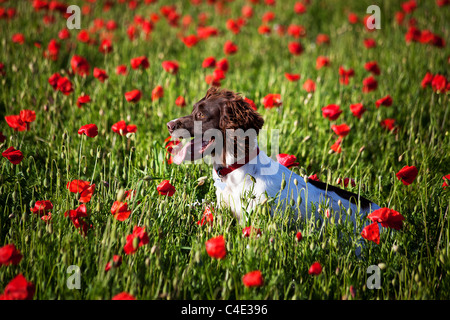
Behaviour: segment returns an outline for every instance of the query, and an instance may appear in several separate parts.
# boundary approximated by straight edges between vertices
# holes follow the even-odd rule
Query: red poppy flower
[[[298,74],[285,73],[285,75],[286,79],[292,82],[298,81],[300,79],[300,75]]]
[[[114,132],[124,136],[128,133],[136,133],[137,131],[137,126],[133,125],[127,125],[124,120],[121,120],[113,125],[111,128],[113,131]]]
[[[140,247],[149,243],[149,238],[147,232],[145,232],[145,227],[134,226],[133,233],[127,236],[126,240],[126,244],[124,246],[124,251],[126,255],[134,254],[138,249]]]
[[[70,219],[75,227],[77,229],[81,228],[80,231],[82,231],[85,236],[87,234],[88,226],[86,222],[83,218],[87,217],[87,209],[85,205],[81,204],[77,209],[73,210],[66,211],[64,214],[65,217]]]
[[[165,61],[161,63],[164,70],[172,74],[177,74],[179,67],[179,66],[178,62],[174,61]]]
[[[269,12],[265,12],[262,17],[262,22],[266,22],[265,23],[272,21],[275,17],[275,13],[271,11],[267,11]]]
[[[394,119],[389,118],[382,120],[380,123],[381,127],[390,131],[392,131],[396,129],[395,124],[396,120]]]
[[[200,38],[201,39],[206,39],[212,36],[216,36],[219,34],[218,29],[211,26],[199,26],[197,29],[197,37],[194,36],[196,41],[198,42]],[[190,39],[188,39],[183,40],[187,46],[186,41],[187,42],[193,42],[194,38]]]
[[[60,31],[59,30],[58,37],[59,39],[64,40],[69,39],[70,37],[70,33],[68,29],[65,28]]]
[[[227,72],[229,68],[229,64],[227,59],[225,58],[222,59],[218,61],[217,61],[216,65],[216,69],[221,70],[225,72]]]
[[[299,25],[292,24],[288,26],[287,33],[291,36],[295,38],[299,38],[304,36],[306,35],[306,31],[304,27]]]
[[[312,275],[316,276],[320,275],[322,271],[322,267],[320,263],[318,262],[314,262],[310,267],[308,271],[309,274]]]
[[[66,77],[60,77],[58,80],[56,85],[58,90],[64,94],[65,95],[69,95],[72,91],[73,93],[73,89],[71,81]]]
[[[86,124],[88,125],[83,125],[78,131],[78,133],[79,135],[84,134],[87,136],[92,138],[98,135],[98,129],[96,125],[94,124]]]
[[[314,174],[310,176],[307,178],[310,180],[316,181],[320,181],[320,180],[317,174]]]
[[[300,242],[303,238],[302,234],[299,230],[299,232],[297,232],[295,237],[296,237],[297,242]]]
[[[316,60],[316,69],[318,70],[322,68],[322,67],[326,67],[330,65],[330,61],[329,58],[323,56],[319,56]]]
[[[116,74],[119,75],[126,75],[127,73],[127,66],[125,65],[120,65],[116,67]]]
[[[358,103],[350,105],[350,109],[353,115],[359,119],[361,119],[361,117],[366,110],[363,106],[363,104],[361,103]]]
[[[216,59],[213,57],[208,57],[204,59],[202,63],[202,68],[214,68],[216,65]]]
[[[112,300],[136,300],[136,298],[132,295],[126,292],[121,292],[113,297]]]
[[[264,25],[259,26],[258,29],[258,33],[262,35],[268,35],[271,33],[271,29],[270,26],[266,25],[262,24]]]
[[[78,108],[81,108],[83,105],[88,103],[91,102],[90,96],[88,95],[83,95],[79,97],[78,96],[77,103]]]
[[[21,119],[20,115],[9,115],[11,116],[6,116],[4,117],[9,127],[10,127],[16,131],[23,131],[27,130],[27,124]]]
[[[331,151],[332,150],[337,153],[341,153],[342,149],[341,145],[342,143],[342,139],[340,136],[331,147]]]
[[[373,76],[372,76],[365,78],[363,81],[363,87],[362,91],[365,93],[367,93],[377,89],[378,84],[376,80]]]
[[[82,76],[86,76],[90,74],[90,68],[89,64],[86,59],[80,56],[76,55],[74,55],[71,60],[71,67],[74,73],[79,75]]]
[[[16,43],[21,45],[24,44],[25,40],[25,38],[23,34],[19,33],[12,35],[12,42]]]
[[[137,102],[141,99],[141,95],[142,95],[140,90],[136,89],[133,90],[125,93],[125,99],[129,102]]]
[[[421,86],[422,88],[426,88],[429,84],[430,86],[434,77],[434,75],[429,72],[428,71],[424,77],[421,82]]]
[[[58,58],[60,46],[56,40],[55,39],[51,39],[48,46],[46,51],[44,51],[44,57],[49,58],[54,61],[56,61]]]
[[[303,89],[308,92],[315,92],[316,88],[315,82],[312,80],[311,79],[307,79],[304,83],[303,85]]]
[[[341,65],[339,68],[339,73],[340,77],[339,81],[341,84],[348,85],[349,83],[349,78],[354,76],[354,70],[352,69],[345,70]]]
[[[213,208],[209,206],[207,206],[204,211],[203,214],[202,219],[197,222],[198,225],[202,226],[206,224],[207,223],[212,226],[214,218],[213,215]]]
[[[380,223],[384,227],[388,227],[393,229],[398,230],[402,229],[404,217],[403,215],[396,211],[388,208],[381,208],[374,211],[368,215],[368,217],[371,221]]]
[[[223,50],[226,55],[230,55],[235,54],[238,50],[238,46],[236,44],[229,40],[227,40],[224,45]]]
[[[112,52],[113,49],[112,42],[110,39],[103,39],[99,47],[99,52],[106,54]]]
[[[348,20],[350,24],[354,24],[358,23],[359,19],[357,15],[354,13],[349,13],[348,16]]]
[[[407,165],[401,169],[396,175],[396,177],[400,180],[401,180],[404,185],[409,185],[414,182],[414,181],[418,174],[418,169],[414,166],[407,166]]]
[[[302,2],[299,1],[294,4],[294,12],[297,14],[304,14],[307,10],[306,5]]]
[[[350,127],[346,124],[342,124],[340,125],[332,125],[331,128],[337,135],[341,137],[345,137],[350,131]]]
[[[8,244],[0,248],[0,267],[3,265],[7,266],[10,265],[17,265],[21,260],[23,256],[22,255],[19,250],[18,251],[14,244]]]
[[[256,111],[257,109],[257,107],[253,100],[250,99],[246,97],[245,96],[244,101],[248,103],[252,109]]]
[[[23,154],[20,150],[16,150],[14,147],[10,147],[3,152],[2,151],[2,156],[4,157],[13,164],[16,165],[20,163],[23,159]]]
[[[283,154],[279,154],[275,157],[277,157],[277,161],[284,166],[288,168],[294,167],[299,165],[299,162],[296,162],[297,159],[295,155]]]
[[[79,201],[85,203],[89,202],[95,190],[95,184],[91,185],[89,181],[77,180],[72,180],[67,183],[66,187],[69,191],[70,192],[75,193],[79,193],[80,197]]]
[[[375,61],[369,61],[371,62],[367,62],[364,67],[366,70],[374,74],[375,75],[379,75],[380,73],[380,69],[377,62]]]
[[[164,89],[159,85],[152,90],[152,101],[158,100],[158,99],[163,97],[164,95]]]
[[[226,22],[226,28],[232,32],[232,33],[237,34],[240,32],[240,26],[236,20],[232,19],[228,19]]]
[[[218,259],[223,259],[225,258],[227,253],[226,248],[225,241],[222,235],[221,235],[214,238],[212,238],[205,242],[205,247],[208,255],[213,258]]]
[[[175,104],[180,107],[185,107],[186,105],[185,98],[182,96],[180,96],[176,99]]]
[[[282,105],[282,101],[281,96],[280,94],[267,94],[263,99],[262,103],[266,109],[270,109],[276,107],[278,107]]]
[[[0,76],[5,76],[6,74],[5,66],[4,64],[0,62]]]
[[[36,201],[35,206],[32,208],[30,208],[30,211],[35,214],[37,214],[42,217],[46,216],[47,217],[42,219],[45,220],[47,220],[51,218],[51,212],[50,212],[53,208],[53,204],[48,200],[39,200],[41,201]]]
[[[246,274],[242,277],[242,281],[245,286],[248,287],[259,287],[263,285],[264,285],[264,280],[262,275],[260,271],[259,270],[255,270]]]
[[[436,92],[446,92],[449,88],[446,77],[442,75],[438,74],[435,74],[431,83],[432,89]]]
[[[339,178],[338,178],[336,182],[339,185],[343,185],[346,189],[350,181],[352,187],[355,187],[356,185],[356,183],[354,179],[346,178],[343,179]]]
[[[300,42],[290,42],[288,45],[289,52],[294,55],[299,55],[303,52],[303,48]]]
[[[174,186],[170,184],[169,180],[164,180],[157,186],[157,190],[160,195],[162,195],[173,196],[176,190]]]
[[[364,239],[375,242],[377,244],[379,244],[380,240],[380,232],[379,227],[377,222],[375,222],[367,226],[362,230],[361,235]]]
[[[84,30],[82,30],[78,33],[77,38],[77,40],[84,43],[88,43],[90,39],[90,37],[88,31]]]
[[[317,35],[316,39],[316,43],[319,45],[324,44],[329,44],[330,42],[329,36],[325,34],[321,34]]]
[[[112,267],[116,268],[119,267],[122,263],[122,257],[118,255],[114,255],[113,258],[113,260],[108,262],[105,268],[105,272],[108,272]]]
[[[183,43],[187,46],[186,47],[190,48],[194,46],[199,42],[199,38],[195,35],[189,35],[187,36],[182,38]]]
[[[0,296],[0,300],[32,300],[35,292],[35,287],[33,283],[27,281],[25,277],[21,273],[15,277],[15,278],[11,280],[5,288],[4,293]]]
[[[376,107],[379,108],[381,106],[387,106],[387,107],[392,105],[393,101],[389,94],[386,96],[382,98],[377,100],[376,103]]]
[[[252,227],[253,226],[251,226],[243,228],[242,233],[243,233],[243,237],[250,237],[252,235],[256,236],[260,236],[261,234],[261,229]]]
[[[246,18],[249,19],[253,16],[253,8],[249,5],[244,5],[241,10],[242,15]]]
[[[99,80],[99,81],[103,83],[107,78],[108,80],[108,76],[105,70],[94,67],[93,74],[93,76]]]
[[[115,201],[112,206],[111,208],[111,212],[117,220],[122,221],[126,220],[130,215],[131,214],[131,210],[128,210],[128,204],[123,202]]]
[[[442,177],[443,181],[444,179],[444,184],[443,182],[442,186],[444,189],[445,190],[448,185],[449,187],[450,181],[450,174],[447,175]]]
[[[364,39],[364,46],[368,49],[376,47],[376,44],[375,40],[371,38],[366,38],[368,39]]]
[[[342,112],[339,105],[331,104],[327,106],[322,108],[322,114],[324,118],[328,118],[330,121],[338,119],[340,115]]]
[[[417,8],[417,4],[415,0],[411,0],[409,1],[403,2],[401,5],[404,12],[407,13],[411,13]]]
[[[54,90],[57,90],[57,83],[58,81],[61,77],[59,73],[54,73],[56,74],[51,75],[48,80],[48,83],[52,86]]]
[[[139,56],[141,57],[132,58],[130,61],[130,62],[132,69],[141,69],[143,70],[149,68],[150,64],[147,57],[145,56]]]

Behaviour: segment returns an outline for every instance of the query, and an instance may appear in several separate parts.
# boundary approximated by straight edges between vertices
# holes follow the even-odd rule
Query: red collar
[[[233,171],[243,166],[248,163],[254,158],[259,155],[260,150],[257,147],[256,155],[248,159],[247,158],[245,163],[235,163],[225,167],[220,167],[217,169],[216,170],[217,175],[221,178],[225,177],[227,175]]]

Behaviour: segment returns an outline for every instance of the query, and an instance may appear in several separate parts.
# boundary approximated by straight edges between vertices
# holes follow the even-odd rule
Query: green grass
[[[294,2],[277,1],[277,6],[253,5],[254,15],[236,36],[225,28],[226,19],[239,17],[243,1],[228,3],[229,15],[218,15],[212,5],[193,6],[187,1],[177,4],[178,11],[196,18],[201,11],[210,14],[208,22],[222,32],[188,50],[176,35],[183,30],[169,27],[162,15],[149,39],[129,40],[125,31],[136,13],[148,19],[151,12],[158,12],[164,1],[131,10],[119,3],[104,13],[98,0],[90,16],[82,16],[81,27],[88,30],[96,17],[118,22],[112,53],[105,56],[98,51],[98,45],[91,46],[76,41],[77,31],[71,31],[71,39],[64,41],[57,39],[57,32],[65,27],[65,20],[57,13],[53,25],[43,25],[41,12],[35,12],[28,2],[5,2],[4,7],[17,7],[17,16],[11,20],[0,20],[2,50],[0,62],[5,64],[6,75],[0,78],[0,116],[17,114],[23,109],[35,110],[37,117],[29,132],[15,132],[2,120],[0,128],[7,139],[0,147],[2,151],[11,146],[24,152],[24,161],[14,166],[2,157],[0,161],[0,247],[13,242],[24,256],[17,266],[0,266],[0,291],[20,272],[36,285],[35,299],[108,299],[125,290],[139,299],[342,299],[448,299],[450,290],[449,188],[442,189],[442,176],[449,174],[450,148],[448,94],[439,94],[419,86],[426,71],[448,75],[449,45],[442,49],[419,43],[405,44],[406,27],[395,24],[394,13],[401,10],[400,1],[380,2],[382,30],[367,33],[361,24],[349,25],[346,14],[351,11],[363,17],[366,9],[373,1],[313,1],[304,16],[293,13]],[[362,239],[348,222],[311,226],[299,221],[288,225],[286,215],[270,217],[265,210],[251,211],[249,224],[263,230],[258,238],[242,238],[242,227],[228,209],[215,210],[213,227],[197,225],[206,204],[216,201],[210,167],[204,164],[184,166],[167,165],[163,140],[168,136],[165,122],[190,113],[192,104],[202,98],[208,87],[204,80],[205,75],[213,71],[201,69],[202,60],[208,56],[225,57],[221,47],[228,38],[239,46],[238,54],[228,57],[230,69],[221,87],[237,91],[254,100],[265,121],[264,129],[280,131],[280,153],[295,154],[303,171],[334,184],[338,177],[354,178],[358,186],[349,189],[403,214],[407,218],[401,231],[383,229],[379,246],[366,241],[360,259],[355,256],[355,244]],[[92,180],[97,187],[87,207],[92,228],[84,238],[63,213],[80,205],[76,195],[68,192],[65,185],[72,179]],[[306,50],[299,56],[292,56],[286,48],[292,36],[258,35],[261,15],[269,9],[277,13],[273,25],[301,24],[306,28],[307,36],[299,40]],[[438,8],[434,1],[421,1],[413,15],[419,29],[429,29],[448,40],[448,8]],[[70,76],[75,91],[69,97],[53,90],[47,80],[55,71],[67,74],[73,54],[87,58],[91,66],[91,75],[86,78]],[[352,130],[344,140],[342,154],[329,154],[330,147],[336,138],[330,127],[330,121],[322,117],[321,107],[338,103],[344,112],[335,123],[347,123]],[[132,217],[122,222],[115,220],[109,210],[121,189],[136,189],[137,197],[128,204],[132,207]],[[122,247],[135,225],[145,226],[150,241],[133,255],[125,255]],[[224,260],[212,260],[205,251],[205,241],[217,235],[225,235],[228,254]],[[362,93],[362,80],[369,75],[363,64],[376,59],[381,69],[376,92]],[[50,200],[54,204],[51,223],[47,224],[29,211],[37,200]],[[394,176],[404,165],[415,165],[420,171],[413,184],[405,186]],[[122,119],[139,127],[135,136],[127,138],[113,133],[110,126]],[[366,288],[367,268],[372,265],[382,265],[380,290]],[[262,272],[265,282],[261,288],[246,288],[242,282],[243,274],[257,269]],[[81,290],[70,290],[66,285],[69,265],[78,265],[81,271]],[[278,109],[265,110],[260,101],[268,93],[281,93],[284,105]],[[57,62],[45,59],[41,53],[53,37],[62,45]],[[143,55],[149,58],[150,68],[144,71],[130,70],[129,59]],[[173,197],[159,196],[155,186],[167,178],[177,189]],[[77,135],[79,127],[93,122],[99,127],[99,135],[93,139]],[[356,70],[348,86],[339,85],[339,65]],[[160,67],[163,60],[178,60],[180,72],[174,77]],[[386,132],[378,123],[385,118],[395,118],[399,127],[398,133]],[[349,104],[362,102],[368,110],[359,121],[350,113]],[[103,268],[115,253],[123,256],[123,265],[106,273]],[[126,102],[124,92],[141,89],[144,97],[136,104]],[[91,76],[93,67],[105,68],[110,78],[102,83]],[[315,61],[318,55],[328,56],[333,64],[328,68],[315,70]],[[388,94],[394,99],[392,107],[375,109],[375,101]],[[316,81],[317,90],[312,96],[301,88],[308,77]],[[316,260],[323,265],[323,273],[316,277],[307,274],[309,267]],[[151,90],[157,85],[164,86],[164,98],[151,102]],[[82,92],[91,95],[92,102],[78,109],[75,101]],[[316,46],[315,39],[320,32],[330,35],[330,45]],[[22,46],[11,42],[12,34],[22,32],[27,40]],[[115,67],[120,64],[128,65],[128,77],[116,76]],[[362,45],[365,37],[376,38],[377,47],[369,50]],[[284,72],[301,73],[300,82],[287,82]],[[175,106],[175,99],[182,94],[189,105],[183,109]],[[295,233],[302,231],[304,239],[297,244]],[[184,34],[195,34],[195,27],[190,25]],[[209,176],[202,186],[196,180],[203,176]],[[341,240],[338,234],[351,235],[351,240]],[[43,50],[34,47],[35,40],[41,42]],[[204,205],[187,205],[204,200]],[[355,288],[355,296],[350,295],[350,286]],[[81,6],[84,1],[70,1]]]

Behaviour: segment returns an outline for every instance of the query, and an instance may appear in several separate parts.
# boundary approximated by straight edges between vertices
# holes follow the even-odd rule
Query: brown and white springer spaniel
[[[204,98],[194,104],[192,114],[168,122],[167,127],[172,137],[183,137],[187,142],[174,151],[173,159],[174,163],[179,164],[186,161],[193,161],[211,156],[218,206],[228,205],[239,221],[245,212],[249,212],[264,201],[274,199],[272,208],[280,207],[283,211],[289,207],[293,210],[295,218],[299,213],[303,219],[310,219],[313,212],[316,219],[321,217],[326,210],[338,220],[340,215],[347,215],[347,209],[351,208],[352,213],[350,217],[356,226],[356,212],[360,213],[360,218],[374,210],[379,209],[378,205],[361,196],[322,182],[309,180],[296,174],[269,157],[265,152],[258,147],[257,136],[264,123],[263,118],[237,93],[212,87],[207,92]],[[194,138],[189,141],[190,136]]]

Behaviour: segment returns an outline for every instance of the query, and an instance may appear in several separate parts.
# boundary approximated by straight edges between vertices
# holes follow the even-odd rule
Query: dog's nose
[[[170,121],[167,123],[167,127],[170,134],[171,133],[175,130],[177,125],[176,121],[172,121],[174,120]]]

